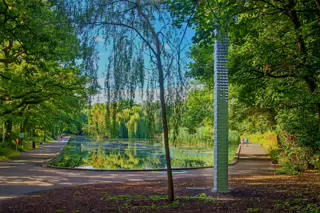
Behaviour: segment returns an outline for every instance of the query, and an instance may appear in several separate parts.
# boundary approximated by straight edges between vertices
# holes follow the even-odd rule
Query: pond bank
[[[12,197],[20,196],[30,192],[83,184],[104,183],[122,183],[136,181],[143,181],[166,180],[166,171],[145,171],[133,172],[105,171],[106,172],[92,171],[64,170],[40,167],[42,164],[50,159],[58,153],[65,144],[66,143],[54,141],[51,144],[45,145],[38,149],[25,153],[17,159],[4,162],[0,162],[0,199],[6,199]],[[273,174],[273,168],[269,159],[251,159],[250,156],[254,157],[254,148],[250,148],[248,144],[247,150],[251,149],[246,154],[246,149],[241,149],[240,158],[238,163],[229,167],[229,173],[231,176],[236,175],[268,175]],[[207,169],[202,169],[183,171],[177,171],[173,172],[173,179],[188,178],[213,178],[213,171],[212,167]],[[242,159],[242,155],[246,155],[246,159]]]

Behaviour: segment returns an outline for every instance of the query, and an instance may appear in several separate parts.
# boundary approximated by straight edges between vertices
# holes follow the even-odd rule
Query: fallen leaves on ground
[[[175,191],[176,199],[173,203],[166,200],[166,181],[160,181],[115,183],[84,185],[74,187],[62,188],[46,191],[35,192],[30,195],[3,201],[1,204],[2,208],[2,212],[15,213],[64,213],[125,212],[173,212],[177,213],[200,212],[298,212],[309,212],[311,213],[320,212],[320,174],[310,173],[299,176],[232,176],[229,181],[231,190],[228,194],[217,194],[211,192],[213,182],[212,178],[187,178],[175,179]]]

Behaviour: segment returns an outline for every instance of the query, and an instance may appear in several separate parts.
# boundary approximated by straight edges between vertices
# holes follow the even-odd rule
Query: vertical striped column
[[[228,126],[228,69],[226,68],[228,52],[228,36],[221,37],[219,29],[217,29],[215,33],[222,39],[220,40],[216,39],[215,43],[214,62],[214,185],[213,192],[228,192]]]

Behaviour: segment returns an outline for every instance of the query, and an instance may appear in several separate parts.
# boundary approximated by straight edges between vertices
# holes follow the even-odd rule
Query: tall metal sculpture
[[[228,192],[228,137],[228,69],[226,68],[228,52],[228,36],[221,36],[221,31],[217,28],[215,32],[218,38],[222,40],[216,39],[215,43],[214,62],[214,128],[214,185],[213,192]]]

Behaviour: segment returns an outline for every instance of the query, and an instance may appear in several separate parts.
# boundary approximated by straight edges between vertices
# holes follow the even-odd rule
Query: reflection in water
[[[132,170],[155,169],[161,169],[166,168],[165,159],[165,154],[164,149],[161,143],[156,143],[147,141],[129,140],[125,140],[90,141],[86,141],[80,142],[75,140],[71,140],[66,147],[64,151],[51,165],[60,167],[73,168],[101,169],[114,170]],[[213,166],[213,147],[208,147],[183,146],[179,147],[171,147],[171,159],[173,168],[192,168]],[[235,150],[233,147],[231,151]]]

